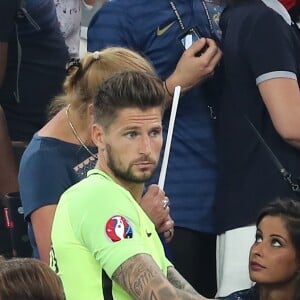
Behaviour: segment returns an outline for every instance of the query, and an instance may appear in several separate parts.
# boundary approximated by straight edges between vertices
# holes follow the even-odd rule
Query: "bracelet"
[[[174,97],[173,96],[172,92],[171,94],[167,87],[166,81],[167,80],[163,81],[165,89],[167,93],[170,97]]]

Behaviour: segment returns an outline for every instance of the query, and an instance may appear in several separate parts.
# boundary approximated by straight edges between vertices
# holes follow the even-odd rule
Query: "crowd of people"
[[[34,258],[0,259],[0,299],[17,299],[23,291],[24,299],[212,299],[296,300],[300,298],[300,117],[300,31],[296,23],[299,19],[299,3],[295,1],[259,0],[209,0],[167,1],[123,0],[107,1],[92,18],[88,30],[88,53],[78,58],[81,6],[81,1],[51,0],[2,0],[0,6],[0,149],[1,157],[0,196],[19,190]],[[181,90],[164,188],[157,186],[176,86],[181,86]],[[25,142],[26,148],[19,164],[11,147],[15,141]],[[85,5],[94,5],[96,0],[85,0]],[[46,298],[49,288],[53,293]]]

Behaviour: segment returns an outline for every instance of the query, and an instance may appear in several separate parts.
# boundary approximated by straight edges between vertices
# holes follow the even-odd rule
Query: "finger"
[[[164,232],[164,236],[167,243],[171,241],[173,237],[174,233],[174,227],[173,229],[169,229],[169,230]]]
[[[193,43],[186,51],[186,53],[191,55],[194,56],[206,45],[206,39],[204,38],[202,38],[198,40]]]
[[[166,221],[165,221],[162,223],[161,224],[157,229],[158,232],[161,233],[162,233],[174,228],[174,221],[170,218]]]
[[[209,61],[214,57],[217,55],[220,50],[217,46],[215,42],[211,39],[207,39],[207,44],[206,42],[207,48],[206,50],[200,57],[208,60]]]
[[[221,58],[222,58],[222,52],[219,48],[215,56],[213,58],[212,56],[211,62],[210,62],[213,67],[214,67],[219,63]]]
[[[160,189],[158,186],[159,185],[153,184],[149,186],[148,187],[146,193],[152,196],[156,196],[158,193],[159,195]]]
[[[170,202],[168,197],[164,197],[164,199],[162,201],[163,208],[166,209],[169,205]]]

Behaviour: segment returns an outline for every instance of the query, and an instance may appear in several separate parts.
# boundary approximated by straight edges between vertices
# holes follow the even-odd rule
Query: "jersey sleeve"
[[[0,42],[8,42],[10,37],[10,35],[15,25],[14,24],[15,19],[18,6],[19,6],[20,0],[1,0],[0,3]]]
[[[281,16],[271,10],[253,16],[252,22],[248,22],[242,35],[244,36],[242,45],[242,49],[245,54],[246,60],[249,64],[250,68],[254,75],[258,84],[265,80],[278,77],[284,77],[296,79],[297,65],[295,55],[295,51],[291,28]]]
[[[81,206],[76,207],[75,201],[70,201],[72,208],[68,211],[75,236],[80,240],[81,244],[85,245],[110,277],[121,264],[129,258],[137,254],[144,253],[149,253],[142,235],[147,233],[150,234],[156,230],[153,224],[146,229],[142,223],[136,206],[128,192],[116,187],[115,183],[112,187],[108,185],[100,187],[99,191],[96,195],[95,188],[93,194],[86,190],[84,199],[89,199],[84,212],[82,211]],[[67,198],[73,195],[68,193]],[[104,195],[111,195],[110,197]]]
[[[68,171],[63,159],[62,160],[59,156],[52,152],[39,150],[41,151],[29,153],[27,148],[21,160],[19,175],[19,182],[21,199],[24,211],[25,218],[29,218],[31,213],[37,209],[47,205],[57,204],[61,195],[71,184],[69,178]]]
[[[134,23],[129,14],[130,9],[130,5],[123,4],[122,1],[117,2],[113,1],[107,1],[99,11],[95,14],[90,23],[88,28],[87,41],[87,49],[92,52],[100,50],[107,47],[114,46],[121,46],[134,49],[137,51],[139,48],[136,42],[133,37],[135,29],[134,28]]]

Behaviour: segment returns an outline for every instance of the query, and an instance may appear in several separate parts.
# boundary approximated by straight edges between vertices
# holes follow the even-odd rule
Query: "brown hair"
[[[165,108],[165,91],[161,79],[154,75],[148,73],[136,71],[123,71],[115,74],[108,78],[100,85],[99,90],[94,102],[94,117],[96,122],[102,125],[107,129],[114,120],[120,110],[127,108],[138,108],[142,110],[155,107],[160,107],[162,115]]]
[[[6,260],[1,257],[0,260],[0,300],[61,300],[65,299],[62,284],[59,277],[56,274],[48,265],[38,260],[31,258],[17,258]]]
[[[64,93],[56,97],[50,105],[49,110],[49,117],[51,117],[64,107],[71,103],[74,108],[80,109],[81,114],[85,112],[88,106],[93,100],[102,81],[106,78],[117,72],[135,70],[152,74],[156,74],[152,66],[149,62],[137,53],[131,50],[119,47],[111,47],[100,51],[92,52],[94,53],[87,52],[83,58],[71,64],[68,68],[69,73],[64,82]]]

